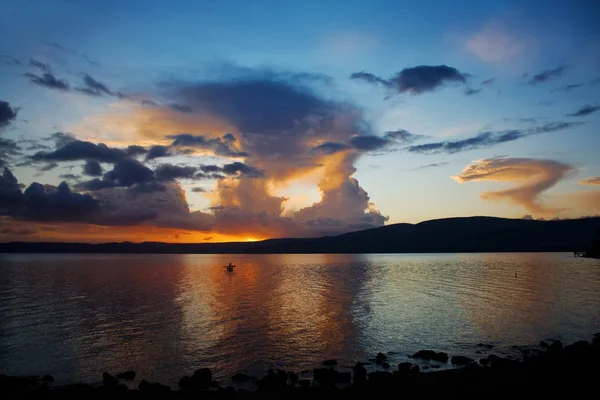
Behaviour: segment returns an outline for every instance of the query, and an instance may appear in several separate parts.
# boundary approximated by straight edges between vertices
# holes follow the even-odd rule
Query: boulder
[[[375,359],[376,364],[382,364],[386,359],[387,361],[387,356],[384,354],[380,352],[381,353],[378,353]]]
[[[408,374],[411,372],[413,364],[409,362],[404,362],[399,364],[398,365],[398,372],[401,374]]]
[[[382,362],[381,364],[382,368],[387,369],[391,368],[390,367],[390,364],[386,362]]]
[[[332,386],[337,382],[339,373],[336,371],[329,368],[315,368],[313,371],[313,376],[320,386]]]
[[[453,356],[451,359],[451,363],[454,365],[458,365],[463,366],[474,362],[474,360],[470,358],[463,356]]]
[[[337,360],[333,359],[329,359],[331,360],[327,360],[323,361],[323,365],[328,366],[337,366],[338,364]]]
[[[135,379],[136,373],[133,371],[126,371],[115,375],[116,377],[116,378],[124,380],[131,381]]]
[[[555,354],[560,354],[562,353],[564,348],[562,343],[560,340],[556,340],[550,345],[548,349],[548,353]]]
[[[357,363],[353,368],[353,382],[356,384],[360,384],[366,382],[367,378],[367,371],[365,367],[364,367],[362,363]]]
[[[207,388],[211,385],[212,381],[212,371],[208,368],[203,368],[196,370],[193,374],[191,378],[194,386],[202,387]]]
[[[233,375],[231,379],[233,382],[244,383],[256,378],[254,378],[248,375],[242,373],[238,373],[234,375]]]
[[[102,382],[105,387],[117,387],[119,384],[119,380],[115,377],[109,374],[108,372],[104,372],[103,374],[103,378]]]
[[[448,357],[447,353],[441,352],[437,352],[430,350],[421,350],[417,352],[411,357],[415,358],[419,358],[428,360],[432,360],[445,363],[448,361]]]

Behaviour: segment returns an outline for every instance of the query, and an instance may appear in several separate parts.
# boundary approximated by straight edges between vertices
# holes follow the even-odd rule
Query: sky
[[[594,0],[496,1],[264,1],[23,0],[2,0],[0,19],[0,189],[0,241],[130,241],[199,242],[248,241],[279,237],[312,237],[337,234],[396,223],[476,215],[532,219],[577,218],[600,214],[600,27],[600,3]]]

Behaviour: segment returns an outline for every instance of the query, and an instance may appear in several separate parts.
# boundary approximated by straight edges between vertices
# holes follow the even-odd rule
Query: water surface
[[[261,375],[270,367],[299,371],[316,367],[323,359],[336,358],[346,365],[373,357],[379,351],[387,353],[394,364],[420,349],[432,349],[479,358],[491,352],[513,355],[520,350],[512,345],[529,345],[551,337],[569,342],[588,338],[600,329],[600,261],[573,257],[564,253],[513,253],[503,254],[294,255],[0,255],[0,373],[20,375],[50,373],[63,382],[97,382],[104,371],[118,372],[132,369],[145,379],[168,383],[174,387],[181,376],[201,367],[211,367],[224,384],[235,371]],[[226,273],[222,266],[231,262],[239,266],[233,273]],[[489,351],[478,342],[495,346]]]

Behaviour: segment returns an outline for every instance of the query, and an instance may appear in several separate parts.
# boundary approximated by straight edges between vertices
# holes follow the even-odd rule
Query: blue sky
[[[592,1],[322,1],[316,2],[170,1],[23,1],[5,1],[0,19],[0,101],[5,102],[5,120],[0,122],[0,159],[19,182],[17,190],[4,176],[1,189],[24,202],[16,206],[0,196],[1,230],[6,239],[66,239],[78,237],[97,242],[111,237],[136,240],[201,241],[252,239],[279,236],[315,236],[396,223],[455,216],[490,215],[506,217],[569,218],[600,214],[600,198],[595,178],[600,176],[598,121],[600,117],[600,54],[599,3]],[[66,134],[78,147],[82,141],[121,150],[130,145],[164,146],[165,156],[156,159],[144,153],[109,159],[81,153],[62,156],[55,132]],[[35,206],[57,217],[36,217],[27,189],[34,181],[46,185]],[[91,177],[80,171],[86,162],[101,162],[102,174]],[[163,165],[189,168],[159,179],[157,169]],[[72,193],[56,200],[57,186],[65,179]],[[119,174],[128,166],[142,175],[126,182]],[[64,216],[62,206],[82,205],[81,214]],[[195,141],[175,144],[174,134],[194,135]],[[89,190],[91,179],[102,180],[102,189]],[[386,136],[386,132],[407,132],[405,136]],[[144,216],[132,215],[133,210],[146,210]]]

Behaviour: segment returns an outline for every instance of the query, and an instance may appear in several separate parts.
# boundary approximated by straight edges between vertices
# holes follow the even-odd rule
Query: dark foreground
[[[236,389],[232,386],[222,386],[213,379],[209,368],[200,369],[180,380],[178,391],[167,386],[142,380],[137,389],[130,389],[121,382],[135,379],[135,372],[130,371],[113,376],[104,372],[102,386],[80,384],[61,386],[51,386],[52,377],[10,377],[0,374],[0,396],[4,399],[207,399],[367,399],[397,398],[411,394],[449,398],[475,399],[513,396],[519,398],[527,397],[584,396],[598,391],[600,374],[600,333],[595,335],[592,343],[581,341],[565,346],[559,340],[549,345],[543,344],[544,350],[525,354],[522,362],[492,355],[477,361],[460,356],[449,358],[446,354],[429,351],[418,351],[413,357],[464,366],[464,368],[424,373],[415,365],[404,363],[388,368],[394,372],[379,371],[368,373],[362,364],[355,365],[352,373],[343,373],[336,371],[337,362],[333,360],[324,362],[325,367],[313,369],[313,380],[301,379],[294,373],[281,370],[271,371],[264,377],[257,380],[241,373],[231,378],[237,384],[253,381],[258,387],[253,391]],[[374,362],[387,368],[384,355],[379,353]]]

